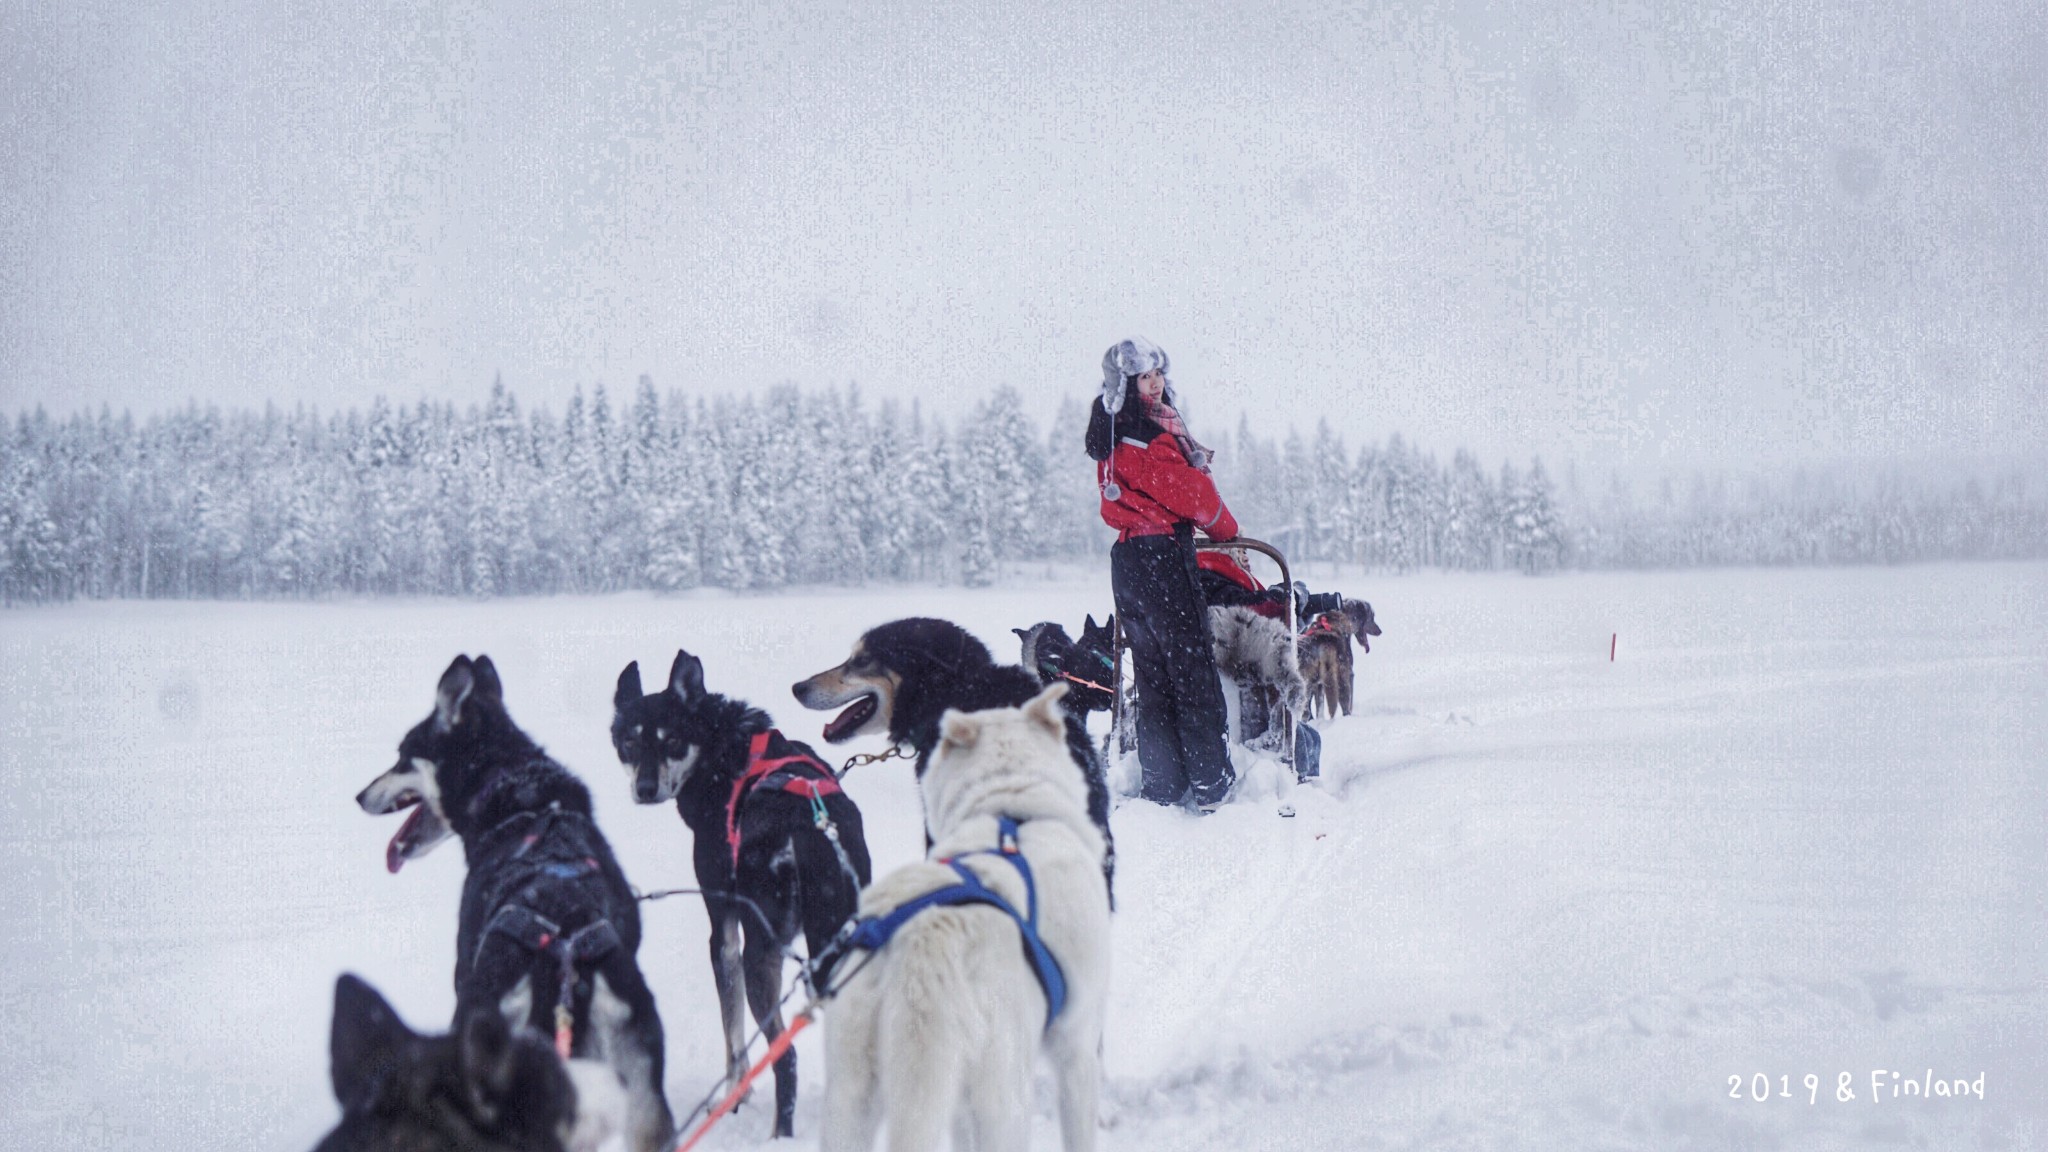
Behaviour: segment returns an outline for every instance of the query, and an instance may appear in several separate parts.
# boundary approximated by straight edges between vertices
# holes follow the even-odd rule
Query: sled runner
[[[1130,718],[1135,685],[1126,679],[1125,656],[1128,645],[1120,614],[1115,621],[1112,645],[1114,656],[1114,691],[1111,707],[1111,725],[1105,748],[1105,761],[1111,752],[1127,753],[1135,746],[1135,737]],[[1280,588],[1292,589],[1291,571],[1283,553],[1271,544],[1244,537],[1237,537],[1225,542],[1198,540],[1194,545],[1198,552],[1218,552],[1241,549],[1262,554],[1274,561],[1281,573]],[[1279,728],[1279,760],[1305,777],[1315,773],[1311,764],[1296,765],[1297,727],[1293,712],[1283,707],[1273,706],[1269,712]],[[1284,622],[1290,643],[1298,631],[1294,599],[1290,593],[1284,600]],[[1229,734],[1232,742],[1242,745],[1261,736],[1261,732],[1240,731]],[[1241,709],[1238,719],[1241,730],[1247,718]]]

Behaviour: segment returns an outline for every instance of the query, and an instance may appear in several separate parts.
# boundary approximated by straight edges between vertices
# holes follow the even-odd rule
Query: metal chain
[[[849,757],[834,778],[843,780],[854,767],[895,759],[907,759],[915,756],[915,749],[907,745],[897,744],[878,754],[857,754]]]

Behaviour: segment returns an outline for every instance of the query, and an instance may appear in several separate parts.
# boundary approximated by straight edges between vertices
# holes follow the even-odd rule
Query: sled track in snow
[[[1757,1102],[1746,1096],[1759,1059],[1754,1037],[1781,1035],[1789,1055],[1800,1036],[1815,1037],[1842,1054],[1915,1049],[1941,1065],[1947,1020],[2000,1014],[2020,1029],[2044,1025],[2027,989],[1943,988],[1891,970],[1824,985],[1762,977],[1730,977],[1684,992],[1622,998],[1573,1017],[1535,1026],[1455,1012],[1433,1025],[1381,1026],[1328,1035],[1290,1052],[1268,1055],[1248,1052],[1149,1078],[1112,1077],[1105,1088],[1105,1116],[1117,1148],[1253,1147],[1414,1149],[1536,1147],[1626,1149],[1919,1147],[1975,1147],[1987,1133],[1977,1100],[1869,1100],[1867,1059],[1847,1054],[1831,1063],[1778,1059],[1767,1071],[1790,1075],[1796,1098]],[[1495,1087],[1504,1080],[1525,1081],[1530,1069],[1556,1069],[1545,1092],[1505,1097]],[[1727,1076],[1674,1073],[1709,1052],[1726,1052]],[[1805,1070],[1821,1072],[1823,1100],[1809,1105],[1798,1079]],[[2010,1094],[2028,1091],[2027,1078],[2015,1067],[1992,1083]],[[1837,1071],[1853,1071],[1854,1102],[1833,1101]],[[1730,1099],[1727,1074],[1742,1076],[1743,1099]],[[1041,1085],[1039,1112],[1053,1116],[1049,1085]],[[1980,1067],[1951,1062],[1944,1071],[1977,1075]]]

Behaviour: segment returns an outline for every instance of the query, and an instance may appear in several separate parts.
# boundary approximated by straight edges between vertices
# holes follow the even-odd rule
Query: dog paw
[[[730,1071],[717,1090],[716,1099],[723,1100],[731,1096],[744,1078],[745,1069],[734,1072]],[[755,1093],[755,1086],[749,1085],[732,1105],[735,1110],[751,1101]]]

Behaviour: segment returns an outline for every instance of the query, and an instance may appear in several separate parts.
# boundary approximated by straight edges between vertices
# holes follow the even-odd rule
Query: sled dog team
[[[665,682],[647,693],[636,661],[618,676],[610,735],[638,804],[674,802],[693,839],[693,865],[711,926],[708,947],[726,1042],[728,1086],[747,1072],[748,1016],[771,1042],[785,1031],[783,966],[802,934],[813,986],[827,997],[825,1150],[868,1149],[885,1122],[895,1149],[935,1148],[957,1133],[979,1150],[1026,1147],[1035,1054],[1045,1051],[1055,1070],[1064,1147],[1094,1147],[1114,865],[1106,778],[1065,679],[996,663],[982,643],[949,621],[916,618],[870,629],[844,662],[793,685],[806,708],[841,710],[822,733],[831,745],[874,733],[914,752],[928,839],[926,859],[873,879],[859,810],[812,748],[782,735],[767,712],[709,689],[701,661],[679,650]],[[344,1115],[316,1152],[380,1149],[594,1149],[621,1139],[634,1152],[665,1150],[680,1135],[663,1093],[663,1027],[638,963],[639,902],[594,818],[590,791],[513,723],[492,660],[457,656],[437,682],[431,712],[400,740],[397,760],[356,797],[370,815],[408,812],[385,851],[390,872],[456,837],[468,863],[458,914],[455,1027],[445,1037],[414,1034],[374,989],[351,975],[337,981],[330,1046],[333,1088]],[[776,1136],[793,1134],[797,1054],[787,1047],[773,1065]]]

